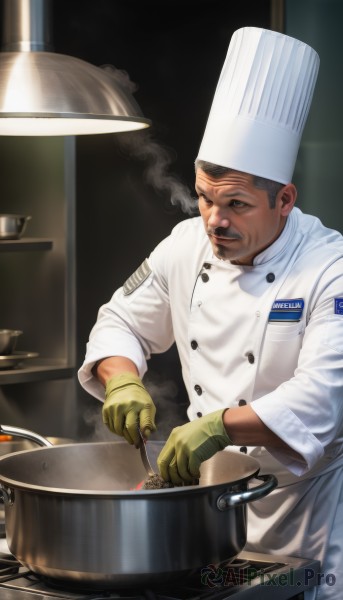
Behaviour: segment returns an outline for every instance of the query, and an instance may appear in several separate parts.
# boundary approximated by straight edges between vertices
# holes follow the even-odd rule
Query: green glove
[[[130,443],[138,447],[140,440],[138,430],[138,425],[144,436],[148,437],[152,431],[156,431],[155,420],[156,408],[149,394],[145,388],[140,378],[136,375],[128,372],[113,377],[107,381],[105,391],[105,399],[102,412],[103,417],[103,421],[113,433],[122,436]]]
[[[200,466],[202,462],[210,458],[217,452],[224,449],[228,445],[233,445],[226,432],[223,422],[223,413],[226,411],[221,409],[181,426],[174,428],[160,454],[157,461],[161,476],[166,481],[171,481],[174,485],[179,485],[183,483],[190,484],[200,477]]]

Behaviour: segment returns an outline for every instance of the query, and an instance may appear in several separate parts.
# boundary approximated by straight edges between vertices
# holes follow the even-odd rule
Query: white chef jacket
[[[259,460],[262,472],[275,474],[279,482],[278,488],[264,499],[249,505],[248,549],[317,558],[338,572],[343,561],[343,540],[330,549],[329,544],[340,518],[343,522],[342,476],[343,466],[343,238],[339,233],[323,226],[319,220],[294,208],[281,235],[272,245],[255,257],[253,266],[234,265],[215,257],[200,217],[185,220],[177,225],[169,236],[156,247],[144,264],[99,312],[97,321],[91,332],[84,363],[79,371],[80,384],[90,393],[103,401],[104,389],[90,373],[94,363],[107,356],[126,356],[136,364],[142,378],[147,369],[147,362],[151,354],[166,351],[175,341],[179,353],[184,381],[190,400],[188,415],[190,420],[224,407],[232,407],[248,403],[264,423],[301,456],[298,460],[283,450],[251,447],[243,450]],[[340,585],[319,585],[308,597],[337,599],[343,588],[343,574]],[[329,496],[329,507],[313,500],[320,491]],[[332,558],[339,555],[339,567]],[[335,482],[334,494],[330,487]]]

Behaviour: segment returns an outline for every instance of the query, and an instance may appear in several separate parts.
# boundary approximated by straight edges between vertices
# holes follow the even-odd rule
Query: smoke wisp
[[[150,131],[145,130],[140,132],[139,137],[132,135],[120,139],[120,145],[122,149],[130,154],[130,156],[146,163],[145,167],[144,176],[147,183],[152,186],[157,193],[161,193],[167,195],[171,205],[180,207],[183,212],[189,215],[194,215],[198,213],[198,204],[196,199],[192,195],[188,187],[174,175],[170,173],[170,168],[174,159],[172,150],[162,145],[156,141]]]
[[[146,182],[153,187],[156,192],[168,195],[172,205],[180,207],[183,212],[189,215],[194,215],[198,213],[198,204],[188,187],[177,176],[170,173],[170,168],[175,158],[175,152],[171,149],[161,144],[154,139],[151,130],[140,130],[136,136],[134,131],[129,134],[121,135],[117,137],[121,150],[132,158],[137,159],[146,163],[144,174]],[[131,81],[127,72],[117,69],[111,65],[104,65],[104,68],[127,93],[132,94],[137,90],[137,85]],[[135,101],[132,96],[133,103]]]
[[[166,440],[170,434],[173,428],[187,421],[186,406],[180,403],[178,399],[179,392],[177,383],[169,379],[164,379],[156,373],[148,371],[144,378],[143,382],[154,402],[156,406],[156,419],[157,431],[151,435],[151,440]],[[87,441],[123,441],[123,438],[112,433],[102,421],[102,403],[97,401],[95,406],[89,407],[83,414],[83,420],[88,430]]]

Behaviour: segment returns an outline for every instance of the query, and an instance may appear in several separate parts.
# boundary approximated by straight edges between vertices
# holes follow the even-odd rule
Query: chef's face
[[[223,175],[214,177],[206,173],[199,167],[196,174],[196,183],[195,187],[199,200],[199,209],[215,255],[219,258],[237,264],[252,265],[254,257],[274,242],[280,234],[293,207],[296,199],[296,190],[293,184],[288,184],[283,187],[276,196],[275,207],[271,209],[267,191],[255,187],[252,175],[236,171],[231,171]]]

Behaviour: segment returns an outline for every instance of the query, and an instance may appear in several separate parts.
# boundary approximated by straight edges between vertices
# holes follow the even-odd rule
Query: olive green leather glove
[[[157,461],[161,476],[166,481],[171,481],[174,485],[191,484],[200,477],[200,467],[201,463],[212,457],[216,453],[232,443],[226,432],[223,422],[223,414],[225,410],[221,409],[181,426],[174,428],[160,454]]]
[[[150,396],[139,377],[132,373],[127,372],[115,376],[107,381],[105,389],[105,399],[102,411],[103,421],[113,433],[122,436],[130,443],[138,447],[140,440],[138,430],[138,425],[146,439],[151,432],[156,430],[155,421],[156,408]]]

